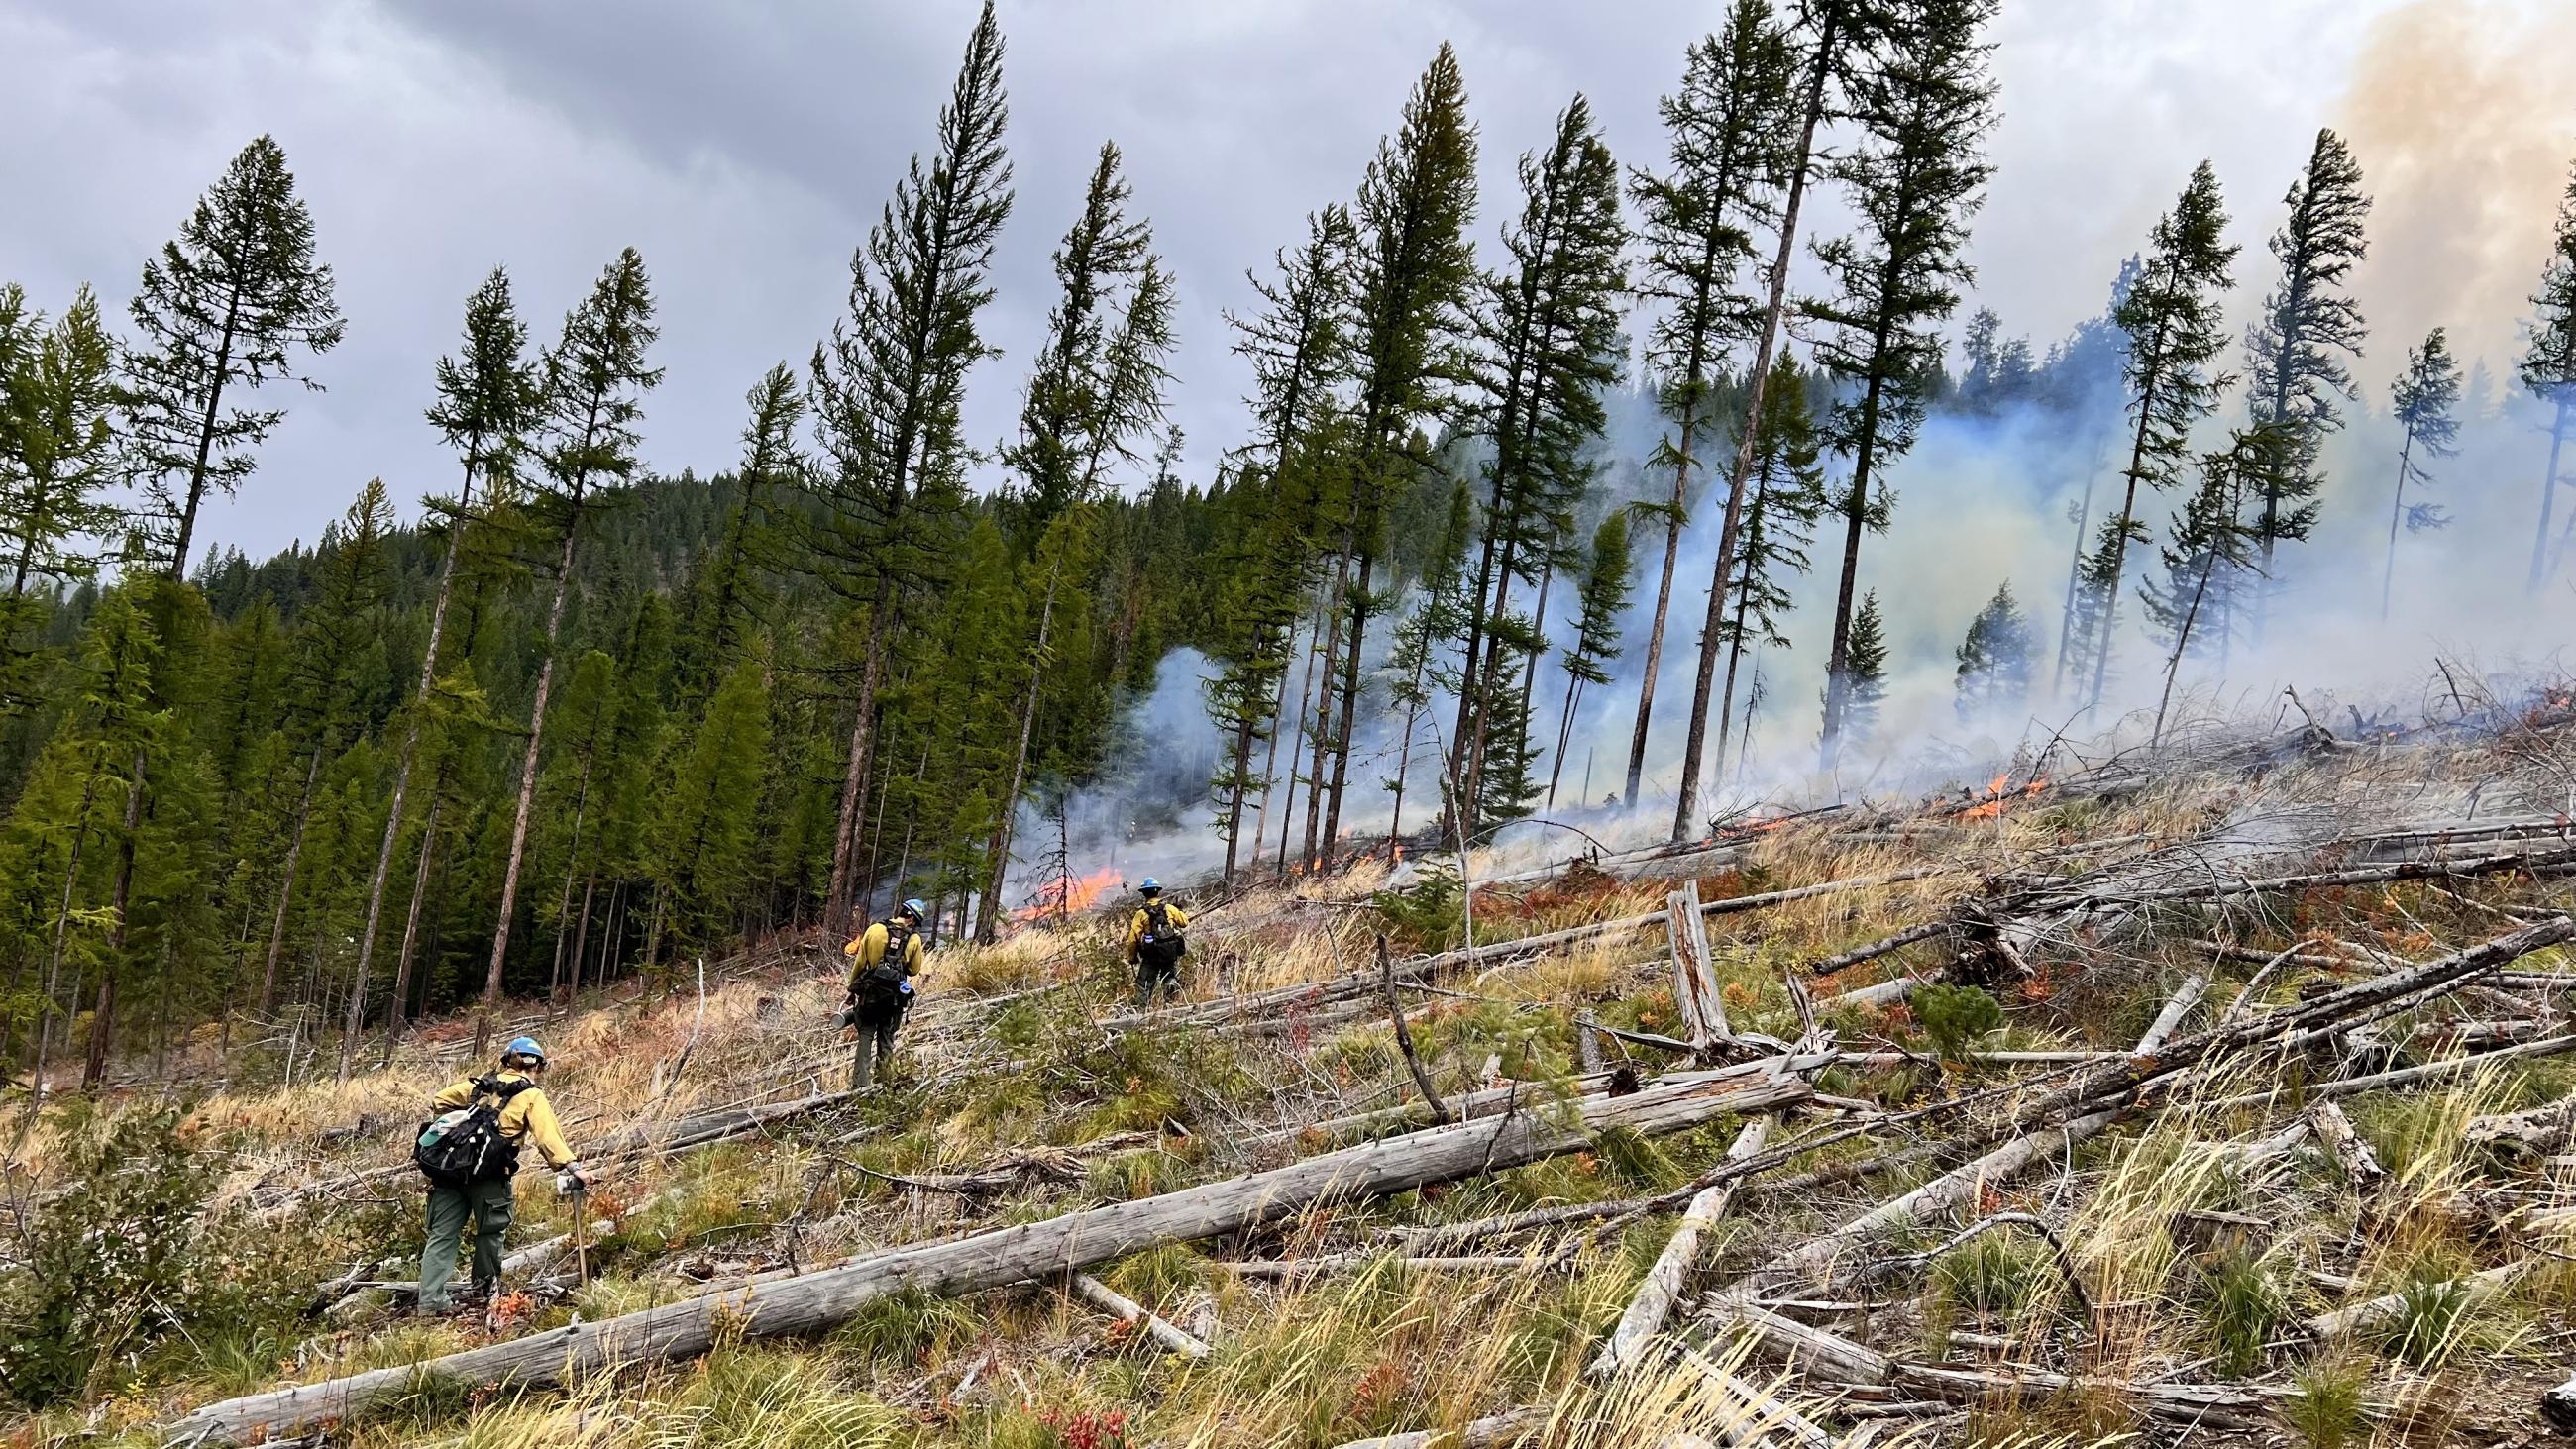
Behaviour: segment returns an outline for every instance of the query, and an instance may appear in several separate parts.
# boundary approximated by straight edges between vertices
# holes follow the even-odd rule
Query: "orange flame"
[[[1996,776],[1986,789],[1984,801],[1961,812],[1962,819],[1992,819],[2001,817],[2006,800],[2016,793],[2024,798],[2036,796],[2046,789],[2049,783],[2045,777],[2035,776],[2017,791],[2012,789],[2009,772]]]
[[[1058,915],[1069,915],[1087,909],[1104,893],[1122,881],[1119,869],[1112,865],[1090,875],[1078,878],[1063,876],[1039,886],[1030,905],[1013,912],[1012,919],[1018,924],[1027,924]]]

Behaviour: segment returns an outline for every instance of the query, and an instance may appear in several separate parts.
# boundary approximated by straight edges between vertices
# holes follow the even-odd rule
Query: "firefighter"
[[[454,1307],[449,1288],[458,1267],[460,1246],[469,1216],[474,1224],[469,1302],[488,1302],[497,1287],[513,1206],[513,1179],[520,1147],[531,1144],[557,1173],[560,1190],[580,1192],[593,1182],[566,1142],[555,1111],[539,1083],[548,1061],[537,1041],[521,1035],[506,1044],[495,1072],[457,1080],[434,1097],[435,1118],[422,1132],[414,1157],[430,1180],[427,1203],[427,1237],[422,1256],[417,1302],[422,1313],[440,1313]]]
[[[842,1020],[857,1029],[851,1083],[853,1091],[871,1085],[880,1065],[890,1060],[895,1031],[914,1000],[913,978],[923,968],[924,948],[921,933],[928,910],[921,900],[907,899],[889,918],[873,923],[844,947],[851,961]]]
[[[1162,887],[1150,876],[1138,887],[1145,903],[1132,915],[1125,958],[1136,968],[1138,1009],[1150,1008],[1158,991],[1167,990],[1175,1000],[1180,992],[1179,963],[1186,951],[1187,915],[1180,907],[1161,901]]]

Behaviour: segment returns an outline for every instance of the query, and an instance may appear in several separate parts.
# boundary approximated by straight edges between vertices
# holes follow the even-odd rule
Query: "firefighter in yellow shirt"
[[[851,960],[842,1019],[857,1029],[851,1080],[852,1090],[869,1087],[880,1064],[889,1061],[895,1032],[914,998],[912,978],[921,971],[925,956],[921,932],[928,911],[920,900],[906,900],[890,918],[873,923],[843,948]]]
[[[1159,991],[1166,991],[1176,1000],[1180,992],[1178,965],[1185,952],[1188,917],[1180,907],[1161,901],[1162,887],[1150,876],[1138,887],[1145,903],[1132,915],[1125,958],[1137,968],[1137,1008],[1149,1009]]]
[[[479,1107],[495,1107],[497,1140],[465,1162],[437,1158],[426,1140],[417,1159],[428,1176],[427,1231],[418,1290],[418,1307],[425,1313],[443,1312],[453,1306],[449,1288],[458,1266],[460,1246],[469,1216],[474,1223],[470,1301],[486,1301],[496,1289],[513,1208],[513,1179],[520,1147],[532,1145],[559,1175],[558,1184],[576,1192],[591,1182],[564,1138],[556,1113],[538,1081],[547,1064],[539,1043],[523,1035],[507,1043],[494,1073],[460,1079],[435,1095],[434,1111],[451,1116]],[[452,1148],[469,1140],[478,1130],[460,1121],[451,1127]]]

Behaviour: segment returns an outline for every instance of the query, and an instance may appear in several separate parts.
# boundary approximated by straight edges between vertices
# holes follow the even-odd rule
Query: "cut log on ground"
[[[2330,1099],[2319,1099],[2310,1104],[2305,1116],[2337,1167],[2356,1191],[2365,1197],[2375,1194],[2388,1181],[2388,1173],[2368,1143],[2363,1140],[2344,1111]]]
[[[1622,1127],[1646,1136],[1681,1131],[1728,1113],[1772,1110],[1806,1098],[1810,1089],[1797,1078],[1747,1077],[1651,1088],[1631,1095],[1583,1099],[1580,1125],[1541,1111],[1438,1128],[1328,1153],[1270,1171],[947,1240],[888,1249],[805,1275],[712,1292],[618,1317],[320,1383],[240,1397],[198,1409],[172,1426],[175,1438],[238,1443],[348,1416],[411,1388],[424,1372],[473,1384],[543,1386],[604,1367],[697,1358],[722,1335],[751,1339],[809,1335],[836,1327],[870,1303],[906,1288],[950,1297],[1051,1277],[1170,1243],[1199,1239],[1274,1221],[1320,1203],[1378,1197],[1584,1148],[1598,1131]]]
[[[1169,1351],[1194,1360],[1208,1358],[1213,1351],[1210,1345],[1180,1329],[1087,1273],[1074,1273],[1070,1280],[1072,1288],[1083,1299],[1123,1322],[1142,1325],[1149,1334]]]
[[[1640,1362],[1685,1288],[1687,1277],[1699,1260],[1702,1232],[1722,1218],[1735,1185],[1730,1180],[1703,1190],[1688,1206],[1677,1229],[1643,1279],[1624,1314],[1588,1371],[1596,1376],[1607,1377]],[[1730,1160],[1743,1160],[1761,1148],[1769,1126],[1766,1119],[1756,1119],[1743,1128],[1726,1154]]]

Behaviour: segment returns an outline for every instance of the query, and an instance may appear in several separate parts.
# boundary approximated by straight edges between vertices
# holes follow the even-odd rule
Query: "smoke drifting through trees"
[[[848,299],[806,368],[750,377],[740,463],[718,479],[655,476],[633,433],[656,367],[643,258],[622,254],[538,359],[500,273],[469,302],[465,341],[422,390],[461,475],[426,527],[401,528],[370,486],[312,550],[197,558],[189,499],[253,477],[260,437],[293,424],[257,382],[312,373],[340,328],[317,235],[273,143],[254,144],[206,203],[265,219],[273,339],[229,381],[196,336],[220,230],[191,221],[142,322],[117,338],[89,302],[0,291],[0,533],[12,555],[0,726],[0,1051],[16,1062],[164,1045],[200,1020],[269,1015],[298,1071],[337,1022],[341,1057],[420,1010],[574,989],[785,930],[840,929],[891,895],[928,899],[940,934],[983,931],[1139,874],[1278,872],[1422,832],[1495,834],[1539,803],[1596,831],[1693,832],[1746,795],[1976,779],[2088,709],[2096,729],[2172,715],[2217,692],[2404,681],[2473,618],[2490,667],[2548,639],[2570,516],[2546,454],[2575,388],[2576,249],[2521,258],[2515,317],[2445,316],[2442,335],[2364,317],[2391,250],[2366,133],[2320,135],[2287,206],[2245,208],[2249,235],[2282,234],[2262,275],[2232,263],[2218,175],[2198,175],[2136,259],[2080,258],[2113,286],[2103,314],[2037,345],[1973,303],[1962,251],[1985,178],[1987,4],[1769,6],[1741,0],[1683,66],[1661,137],[1610,136],[1579,97],[1549,133],[1482,138],[1456,55],[1434,55],[1377,153],[1243,295],[1234,334],[1256,383],[1218,474],[1183,478],[1161,401],[1180,279],[1154,253],[1152,214],[1108,143],[1062,236],[1044,346],[975,386],[1019,389],[1011,436],[972,440],[960,422],[996,240],[1015,219],[1001,31],[984,13],[930,142],[853,254]],[[1523,154],[1517,195],[1476,195],[1478,147]],[[2395,355],[2352,361],[2368,335],[2422,341],[2392,396]],[[2454,344],[2537,320],[2514,357]],[[1806,571],[1820,520],[1836,523],[1831,571]],[[2234,196],[2277,196],[2287,177],[2228,178]],[[2251,316],[2243,386],[2222,374]]]

